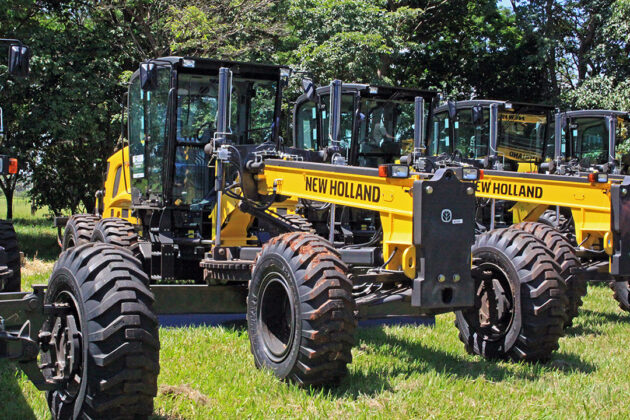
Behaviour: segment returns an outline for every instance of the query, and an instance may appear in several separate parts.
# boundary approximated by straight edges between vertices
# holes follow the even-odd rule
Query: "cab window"
[[[295,147],[299,149],[310,150],[314,151],[319,150],[318,139],[317,114],[317,107],[316,103],[309,101],[298,104],[295,115],[296,116],[295,121],[296,126],[295,129],[296,142]]]

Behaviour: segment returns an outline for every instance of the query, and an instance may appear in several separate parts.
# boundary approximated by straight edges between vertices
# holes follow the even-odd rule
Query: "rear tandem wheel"
[[[59,384],[56,390],[47,392],[47,400],[54,419],[90,418],[95,419],[135,419],[148,417],[153,412],[153,399],[157,392],[157,378],[159,370],[159,343],[157,319],[152,309],[153,295],[148,287],[148,280],[139,263],[129,252],[107,244],[88,243],[63,252],[53,269],[44,302],[54,308],[42,328],[41,337],[48,337],[48,342],[42,344],[41,360],[44,377]]]
[[[567,309],[567,320],[565,327],[571,326],[573,320],[578,314],[579,309],[582,305],[582,297],[587,294],[587,282],[571,274],[571,270],[580,267],[580,262],[575,253],[574,248],[567,238],[555,229],[544,223],[532,222],[522,222],[510,227],[530,233],[543,242],[547,248],[551,251],[555,261],[557,262],[561,269],[561,274],[567,285],[567,295],[569,302]]]
[[[545,246],[531,234],[514,229],[496,229],[479,236],[472,248],[473,262],[473,278],[477,292],[474,309],[457,312],[455,324],[459,330],[459,337],[469,353],[482,355],[487,358],[511,359],[517,361],[543,361],[549,359],[553,351],[558,348],[558,340],[563,334],[563,326],[566,321],[565,309],[568,302],[566,295],[566,285],[559,273],[560,269]]]

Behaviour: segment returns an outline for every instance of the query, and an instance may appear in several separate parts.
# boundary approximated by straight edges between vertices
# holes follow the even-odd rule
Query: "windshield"
[[[234,141],[238,144],[260,144],[267,141],[271,141],[277,89],[277,82],[248,79],[234,78],[233,82],[232,99],[232,119],[231,124]]]
[[[358,162],[361,166],[372,167],[387,163],[392,163],[403,154],[413,152],[413,140],[414,104],[410,103],[362,98],[359,116],[360,120],[359,127]]]
[[[431,130],[432,135],[430,147],[430,153],[435,156],[444,153],[450,153],[457,151],[465,158],[477,159],[485,157],[488,153],[489,135],[489,120],[488,116],[489,112],[487,108],[483,109],[480,108],[476,110],[470,109],[460,110],[457,114],[454,122],[451,122],[447,111],[440,112],[435,115],[433,119],[433,126]],[[453,133],[454,143],[451,139]]]
[[[529,114],[507,111],[499,113],[498,118],[499,122],[499,126],[497,143],[499,156],[503,156],[506,158],[517,161],[541,161],[545,144],[545,139],[547,119],[546,115]]]
[[[187,74],[180,74],[178,81],[177,98],[177,140],[187,142],[199,142],[204,133],[207,134],[214,131],[218,101],[217,98],[217,77],[205,75]],[[206,143],[210,138],[204,138]]]
[[[214,197],[213,184],[214,172],[209,169],[209,156],[204,153],[203,146],[211,140],[215,133],[218,103],[218,77],[214,75],[180,74],[178,81],[177,124],[177,136],[178,144],[175,157],[175,170],[173,184],[173,199],[182,204],[211,204]],[[258,144],[271,140],[276,97],[276,82],[250,79],[233,78],[231,101],[231,134],[229,138],[236,144]]]
[[[341,150],[344,150],[347,158],[347,151],[349,150],[352,138],[353,117],[354,99],[354,95],[350,94],[342,94],[341,112],[340,143]],[[322,125],[323,145],[328,145],[329,141],[329,115],[328,111],[330,104],[330,94],[321,95],[321,102],[323,106],[321,113]]]
[[[570,142],[573,148],[573,157],[583,161],[586,165],[599,164],[603,164],[608,161],[609,143],[609,129],[606,117],[578,117],[569,120],[568,129]]]

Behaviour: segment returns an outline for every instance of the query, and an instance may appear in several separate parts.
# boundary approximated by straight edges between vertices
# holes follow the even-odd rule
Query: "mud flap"
[[[630,275],[630,177],[626,176],[621,184],[611,185],[611,219],[613,254],[611,258],[610,273],[615,276],[626,276]]]
[[[413,241],[416,248],[418,275],[413,284],[412,305],[428,309],[434,312],[441,312],[473,306],[474,302],[474,286],[471,276],[471,247],[474,241],[474,227],[475,205],[474,184],[460,181],[451,169],[441,169],[429,180],[415,181],[413,188],[414,211],[413,220]]]

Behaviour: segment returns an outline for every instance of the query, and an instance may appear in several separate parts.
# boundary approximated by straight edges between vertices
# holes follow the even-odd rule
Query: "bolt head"
[[[426,185],[425,190],[427,194],[432,194],[433,192],[433,188],[431,186],[427,186]]]
[[[472,187],[468,187],[466,190],[467,195],[473,195],[474,193],[474,189]]]
[[[621,195],[625,197],[627,195],[628,191],[626,188],[622,188],[621,191]]]
[[[439,274],[438,277],[438,282],[442,283],[446,281],[446,276],[442,274]]]
[[[458,282],[461,280],[461,276],[458,274],[454,274],[453,277],[453,282],[457,283]]]

